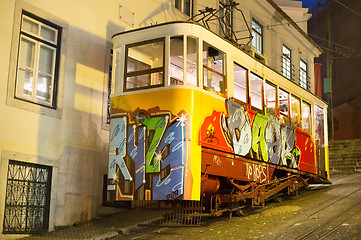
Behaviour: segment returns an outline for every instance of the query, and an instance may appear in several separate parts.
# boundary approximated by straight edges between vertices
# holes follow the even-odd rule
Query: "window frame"
[[[58,90],[59,74],[61,50],[61,45],[62,33],[63,27],[49,21],[25,10],[22,10],[20,14],[20,26],[18,38],[18,50],[16,58],[16,62],[14,94],[15,99],[48,108],[56,110],[58,106],[57,107]],[[18,94],[18,91],[20,91],[19,78],[19,72],[21,68],[20,64],[22,43],[22,38],[33,43],[35,47],[34,52],[34,60],[32,69],[33,73],[33,88],[31,97],[27,97],[23,95]],[[49,91],[50,97],[50,102],[40,100],[36,98],[37,87],[38,80],[38,76],[42,74],[39,69],[39,62],[40,48],[44,46],[53,50],[54,54],[52,61],[52,73],[50,74],[51,78],[51,91]],[[27,31],[22,28],[23,22],[25,18],[32,22],[36,23],[39,27],[38,34],[35,34]],[[55,41],[47,40],[42,37],[39,34],[41,27],[44,27],[55,31]],[[24,85],[21,90],[24,91]]]
[[[235,101],[244,105],[247,107],[249,106],[249,74],[250,76],[249,71],[248,69],[244,67],[240,64],[235,61],[233,61],[233,87],[234,91],[233,93],[233,97]],[[234,71],[234,67],[235,65],[241,68],[243,68],[246,72],[246,102],[243,101],[235,97],[235,89],[234,85],[235,83]]]
[[[185,82],[186,78],[186,63],[185,55],[187,48],[186,50],[186,45],[185,41],[187,41],[187,35],[173,35],[169,36],[169,79],[167,79],[168,85],[169,86],[183,86],[187,84]],[[179,66],[175,64],[172,62],[172,58],[173,56],[171,55],[172,49],[172,38],[176,39],[178,38],[181,37],[182,39],[182,62],[182,66]],[[182,75],[182,79],[178,78],[177,77],[172,75],[172,70],[173,66],[175,68],[177,67],[181,68]]]
[[[291,94],[290,92],[285,90],[282,88],[278,88],[278,96],[279,110],[281,106],[280,101],[279,95],[280,97],[280,91],[282,91],[286,93],[287,93],[288,98],[287,99],[287,105],[288,109],[287,114],[283,114],[281,110],[279,111],[280,117],[282,124],[284,124],[288,126],[292,126],[292,121],[290,115],[291,110],[290,107],[290,94]],[[285,122],[281,116],[283,116],[287,117],[287,118],[289,122],[288,124],[286,123]]]
[[[292,69],[293,71],[292,64],[292,50],[284,44],[283,43],[282,52],[282,75],[286,78],[290,80],[293,80],[292,75]],[[289,56],[287,56],[284,52],[285,49],[289,51]],[[285,65],[288,63],[289,63],[289,66]],[[286,66],[287,68],[284,67]]]
[[[290,114],[290,118],[292,126],[296,126],[302,128],[302,109],[301,98],[298,97],[293,94],[291,94],[290,97],[290,110],[291,110],[289,114]],[[296,99],[298,102],[299,106],[298,108],[300,116],[299,114],[298,118],[298,121],[296,122],[293,121],[293,113],[292,98]]]
[[[165,57],[166,59],[165,52],[165,45],[166,41],[164,36],[160,38],[152,39],[134,43],[132,43],[125,45],[124,66],[124,71],[123,88],[123,92],[128,92],[141,90],[155,88],[164,87],[165,85]],[[147,70],[134,71],[129,73],[127,72],[128,66],[128,58],[129,48],[153,43],[158,42],[159,42],[162,41],[163,43],[163,66],[161,67],[146,69]],[[160,73],[158,72],[163,72],[162,76],[163,80],[161,84],[158,84],[128,89],[126,86],[127,84],[127,77],[130,77],[142,75],[156,73]],[[137,61],[139,60],[135,59],[133,60]]]
[[[194,8],[194,0],[174,0],[173,3],[174,8],[178,9],[181,12],[185,15],[189,17],[192,17],[193,16]],[[185,11],[185,5],[188,1],[189,3],[189,16]],[[178,8],[177,1],[180,3],[180,9]]]
[[[265,79],[260,76],[254,72],[252,71],[250,71],[249,78],[249,97],[250,101],[249,105],[250,109],[254,110],[255,111],[262,112],[263,114],[264,110],[264,106],[265,106],[264,102],[265,98],[264,93],[264,87]],[[252,85],[251,78],[252,74],[262,80],[261,91],[261,99],[262,109],[260,109],[252,105],[252,93],[251,95]]]
[[[216,47],[208,42],[203,40],[202,43],[202,53],[201,51],[202,57],[202,74],[201,78],[202,84],[202,88],[207,91],[210,92],[214,93],[223,97],[227,97],[228,93],[227,84],[227,77],[225,73],[227,70],[225,63],[226,65],[226,57],[227,59],[226,53]],[[222,73],[217,71],[212,68],[205,65],[203,57],[204,49],[204,44],[207,44],[214,49],[222,53],[223,54],[222,67]],[[204,85],[204,77],[205,79],[204,72],[206,71],[210,71],[210,72],[219,76],[223,78],[223,81],[224,93],[211,89],[211,88]],[[208,55],[208,48],[206,51]]]
[[[255,37],[256,45],[257,46],[253,45],[253,38],[252,40],[252,46],[254,46],[257,53],[263,54],[263,39],[264,35],[263,30],[263,25],[261,25],[258,21],[253,18],[252,19],[252,24],[251,22],[252,28],[252,37],[253,37],[253,33],[255,33]],[[260,44],[261,49],[258,48],[258,43],[257,36],[261,37],[260,38],[261,43]],[[255,28],[254,27],[254,23],[258,27],[260,28],[261,32],[260,32]]]
[[[313,121],[312,112],[312,108],[311,104],[310,104],[306,101],[302,100],[301,103],[301,119],[302,129],[310,133],[312,132]],[[308,115],[309,113],[308,121],[309,125],[309,129],[305,129],[303,125],[304,123],[304,119],[305,119],[307,118],[303,118],[303,108],[302,104],[304,104],[308,106],[309,111]]]
[[[277,114],[279,106],[279,98],[278,89],[277,85],[270,81],[266,80],[265,79],[264,86],[264,92],[265,98],[264,103],[265,101],[265,107],[267,107],[268,108],[264,111],[267,112],[267,115],[271,115],[275,116],[279,115]],[[274,88],[275,90],[275,114],[270,114],[267,110],[269,109],[267,105],[267,99],[266,88],[266,84],[267,84]]]
[[[311,89],[310,88],[310,85],[308,79],[309,78],[308,75],[308,65],[306,61],[304,61],[301,57],[300,62],[300,70],[299,68],[300,74],[300,81],[299,85],[303,88],[307,90]],[[305,66],[306,68],[305,70],[302,66],[302,62]],[[305,78],[302,77],[302,73],[304,73],[305,77]]]

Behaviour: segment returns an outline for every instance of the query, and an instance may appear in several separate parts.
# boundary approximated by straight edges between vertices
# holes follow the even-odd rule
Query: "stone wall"
[[[352,140],[332,141],[329,142],[329,146],[330,168],[330,173],[336,173],[343,172],[341,173],[361,172],[361,138],[356,140]]]

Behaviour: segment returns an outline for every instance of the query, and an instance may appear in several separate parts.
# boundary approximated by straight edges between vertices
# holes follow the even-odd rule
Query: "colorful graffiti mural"
[[[316,174],[314,148],[314,141],[309,133],[295,126],[289,126],[281,123],[277,117],[269,115],[264,115],[245,108],[232,100],[226,100],[227,113],[213,111],[211,116],[206,117],[201,129],[202,146],[233,153],[237,156],[242,156],[274,164],[296,169],[305,170]]]
[[[130,116],[134,116],[134,114],[125,114],[111,118],[109,157],[108,182],[108,191],[110,194],[110,200],[158,200],[181,199],[183,194],[186,151],[186,130],[188,118],[187,114],[182,112],[174,116],[170,113],[161,112],[149,115],[142,124],[135,124]]]

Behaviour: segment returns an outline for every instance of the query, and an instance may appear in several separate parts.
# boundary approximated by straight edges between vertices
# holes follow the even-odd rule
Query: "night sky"
[[[306,8],[311,8],[319,2],[323,3],[329,1],[327,0],[302,0],[303,6],[308,7]]]

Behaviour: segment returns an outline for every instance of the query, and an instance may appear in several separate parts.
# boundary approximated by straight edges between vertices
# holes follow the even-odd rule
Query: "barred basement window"
[[[61,33],[61,28],[58,26],[24,11],[22,15],[19,43],[15,97],[27,101],[53,108],[56,108],[57,71],[58,71]]]
[[[5,202],[5,210],[3,228],[3,233],[38,233],[48,230],[49,222],[50,196],[52,172],[52,168],[48,166],[9,160],[7,180],[7,184]]]

